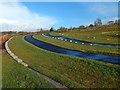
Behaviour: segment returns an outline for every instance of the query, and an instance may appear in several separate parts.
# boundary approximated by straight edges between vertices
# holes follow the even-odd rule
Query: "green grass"
[[[93,42],[103,43],[118,44],[120,43],[118,41],[119,35],[115,35],[120,33],[117,32],[119,32],[118,27],[115,25],[112,26],[108,26],[96,27],[88,28],[87,30],[79,31],[81,30],[76,30],[70,31],[68,32],[60,34],[56,32],[50,32],[50,34],[55,35],[57,35],[62,36],[62,35],[63,34],[63,36],[68,37],[77,39],[82,40]],[[75,50],[79,50],[85,52],[89,52],[100,53],[113,55],[116,54],[120,55],[119,49],[117,48],[111,47],[101,46],[103,47],[99,46],[96,46],[84,45],[72,43],[59,40],[56,40],[52,38],[44,37],[40,35],[34,35],[34,37],[40,40],[46,41],[47,42],[61,47]],[[95,39],[92,38],[95,37]],[[110,38],[109,39],[109,40],[106,39]],[[103,33],[105,34],[102,34]]]
[[[45,37],[41,35],[34,35],[34,38],[47,42],[51,44],[65,48],[76,50],[82,51],[85,52],[92,52],[97,53],[112,54],[120,54],[119,50],[117,49],[119,48],[107,47],[103,46],[105,47],[96,46],[84,45],[79,44],[71,43],[67,41],[57,40],[57,39]]]
[[[73,38],[80,40],[83,40],[92,42],[103,43],[118,44],[119,43],[118,40],[120,36],[119,33],[119,29],[117,25],[113,25],[109,26],[105,26],[95,27],[89,28],[86,30],[81,30],[83,31],[79,30],[75,30],[64,33],[63,32],[63,36]],[[61,34],[54,32],[51,33],[54,35],[61,35]],[[93,38],[94,36],[95,38],[96,39]],[[109,40],[106,39],[109,38]],[[119,35],[116,35],[117,34]]]
[[[46,75],[53,78],[63,84],[70,88],[81,87],[104,87],[108,88],[115,87],[119,87],[120,82],[118,77],[119,73],[119,65],[116,65],[102,62],[88,59],[65,55],[47,51],[36,47],[23,40],[23,36],[17,36],[19,37],[15,37],[9,42],[9,46],[12,51],[26,62],[33,68]]]
[[[39,76],[28,70],[28,69],[14,61],[6,52],[2,52],[2,88],[55,88],[55,86],[54,86],[50,83]]]

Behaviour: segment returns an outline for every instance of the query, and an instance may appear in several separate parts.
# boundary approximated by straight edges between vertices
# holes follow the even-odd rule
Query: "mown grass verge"
[[[55,88],[55,86],[50,83],[49,82],[45,80],[41,77],[28,70],[28,69],[14,61],[6,52],[2,52],[2,86],[3,90],[5,88],[47,88],[45,89],[50,88]]]
[[[91,87],[91,88],[95,87],[99,87],[104,88],[102,87],[111,88],[116,88],[120,87],[119,84],[120,82],[118,77],[119,73],[119,65],[116,65],[102,62],[98,61],[91,60],[83,58],[69,56],[67,55],[59,54],[41,49],[34,46],[27,42],[23,39],[23,36],[17,36],[19,37],[15,37],[9,42],[9,46],[12,51],[18,56],[30,65],[30,67],[31,67],[40,72],[56,80],[70,88],[76,88]]]

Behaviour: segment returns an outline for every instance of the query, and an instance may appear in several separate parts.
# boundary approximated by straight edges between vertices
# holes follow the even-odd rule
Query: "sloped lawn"
[[[118,88],[120,83],[118,76],[120,72],[119,69],[119,65],[116,65],[102,62],[98,61],[91,60],[83,58],[69,56],[67,55],[59,54],[41,49],[34,46],[24,40],[24,36],[16,36],[18,37],[14,37],[9,43],[9,46],[10,48],[13,52],[14,53],[22,59],[29,64],[29,66],[42,73],[47,75],[47,76],[51,77],[57,81],[65,85],[70,88],[76,88],[81,87],[79,88],[86,87],[91,87],[91,88],[95,87],[99,87],[104,88],[102,87],[111,88]]]

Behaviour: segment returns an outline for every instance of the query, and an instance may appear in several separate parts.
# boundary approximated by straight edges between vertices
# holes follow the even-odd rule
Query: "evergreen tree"
[[[50,29],[50,31],[54,31],[52,26]]]

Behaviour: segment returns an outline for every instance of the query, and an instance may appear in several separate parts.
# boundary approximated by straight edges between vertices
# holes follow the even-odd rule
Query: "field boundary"
[[[46,80],[54,85],[58,88],[62,88],[67,89],[67,87],[63,85],[49,77],[45,75],[44,75],[37,71],[31,68],[30,66],[17,56],[9,49],[8,44],[9,41],[12,40],[13,37],[11,37],[7,42],[6,40],[5,47],[5,48],[8,54],[17,62],[25,67],[32,72],[38,75],[39,76],[40,76]]]
[[[0,49],[0,90],[2,90],[2,49]]]

